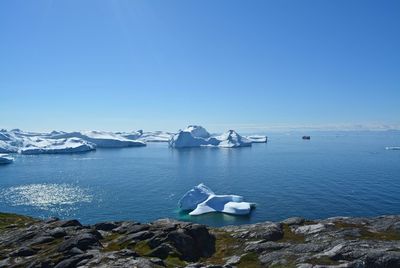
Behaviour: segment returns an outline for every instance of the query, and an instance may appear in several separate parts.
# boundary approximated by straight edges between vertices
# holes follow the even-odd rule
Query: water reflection
[[[1,191],[1,198],[6,202],[13,206],[32,206],[44,210],[52,210],[60,208],[60,206],[71,207],[76,204],[85,202],[87,203],[92,201],[92,196],[85,189],[69,184],[29,184],[27,185],[15,186]]]

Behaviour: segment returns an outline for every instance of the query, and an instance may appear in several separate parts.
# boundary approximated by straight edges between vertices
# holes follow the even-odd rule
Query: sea
[[[196,148],[178,149],[170,148],[167,143],[148,143],[146,147],[111,149],[98,149],[92,152],[76,154],[41,155],[14,155],[14,163],[0,166],[0,211],[22,214],[40,218],[57,217],[64,219],[75,218],[86,224],[107,221],[129,220],[147,222],[162,218],[170,218],[216,226],[247,224],[265,221],[278,221],[295,216],[311,219],[318,219],[336,216],[373,216],[393,214],[400,214],[400,150],[385,150],[389,146],[400,146],[400,133],[396,131],[360,131],[336,132],[310,132],[311,140],[302,140],[303,133],[295,132],[269,134],[267,143],[254,144],[247,148]],[[256,203],[255,209],[248,216],[236,216],[218,213],[190,216],[185,212],[179,210],[177,203],[186,192],[200,183],[204,183],[216,193],[242,195],[246,201]]]

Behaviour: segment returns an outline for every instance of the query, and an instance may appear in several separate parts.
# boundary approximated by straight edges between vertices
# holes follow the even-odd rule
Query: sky
[[[129,131],[138,129],[175,131],[189,124],[200,124],[212,131],[235,129],[243,131],[266,131],[276,129],[314,128],[319,129],[400,129],[400,1],[338,0],[246,1],[228,0],[180,1],[148,0],[144,1],[56,0],[39,0],[35,1],[3,0],[0,4],[0,128],[18,128],[37,131],[58,130],[98,130]]]

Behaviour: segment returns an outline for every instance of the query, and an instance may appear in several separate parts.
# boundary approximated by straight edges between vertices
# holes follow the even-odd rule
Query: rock
[[[136,252],[129,249],[125,249],[118,251],[117,254],[123,257],[137,257],[139,256]]]
[[[297,235],[298,234],[308,235],[320,232],[325,230],[326,228],[327,227],[323,224],[319,223],[317,224],[307,225],[298,227],[294,229],[294,231]]]
[[[215,251],[215,237],[211,234],[209,232],[206,226],[197,224],[192,224],[194,225],[189,225],[185,228],[188,234],[194,239],[195,247],[196,247],[198,252],[199,252],[200,257],[210,257]]]
[[[79,262],[83,260],[92,258],[94,256],[90,254],[80,254],[82,255],[77,255],[70,258],[64,260],[58,263],[54,268],[75,268]]]
[[[235,256],[230,256],[232,257],[228,258],[225,264],[226,265],[236,265],[240,262],[241,256],[233,255]]]
[[[366,268],[367,267],[377,267],[392,268],[396,268],[400,267],[400,252],[385,252],[384,254],[380,253],[377,253],[373,252],[375,253],[370,253],[366,256],[365,261]]]
[[[60,221],[59,224],[60,227],[69,227],[73,226],[78,227],[82,227],[81,223],[79,221],[75,220],[68,220],[66,221]]]
[[[11,264],[11,259],[9,258],[5,258],[7,259],[0,260],[0,267],[9,267]]]
[[[68,255],[77,255],[84,254],[84,252],[80,249],[76,247],[74,247],[68,251]]]
[[[195,261],[197,260],[199,255],[195,246],[195,242],[191,236],[187,234],[182,230],[177,230],[169,233],[167,237],[167,240],[176,248],[178,252],[182,254],[182,258],[187,261]]]
[[[35,238],[31,243],[31,245],[43,244],[51,242],[54,240],[54,237],[50,236],[42,236]]]
[[[22,257],[31,256],[37,253],[36,252],[36,251],[31,248],[27,247],[24,246],[15,251],[10,254],[10,256],[15,257]],[[1,268],[1,264],[0,266]]]
[[[55,238],[59,238],[63,237],[67,235],[66,231],[62,228],[61,227],[57,227],[57,228],[52,229],[48,234],[51,236]]]
[[[118,225],[116,223],[112,222],[105,222],[101,223],[98,223],[94,225],[94,229],[104,231],[110,231],[118,227]]]
[[[288,243],[279,243],[271,241],[266,241],[268,242],[258,243],[253,243],[249,245],[245,248],[245,251],[250,252],[254,252],[261,253],[265,251],[273,251],[278,250],[289,247],[291,245]]]
[[[50,224],[48,223],[53,223],[59,221],[60,219],[56,217],[52,217],[48,218],[46,221],[45,219],[45,223]]]
[[[101,245],[98,239],[92,234],[88,233],[84,233],[71,238],[63,242],[58,248],[58,252],[63,252],[71,249],[75,247],[80,249],[81,250],[86,250],[88,249],[101,247]]]
[[[123,222],[120,226],[112,230],[112,231],[120,234],[129,233],[140,232],[138,231],[146,230],[149,228],[148,225],[144,224],[140,224],[133,222]]]
[[[260,262],[265,265],[267,264],[271,264],[275,261],[277,260],[281,260],[285,259],[285,258],[287,254],[286,252],[276,251],[275,252],[271,252],[264,254],[259,257]]]
[[[39,220],[24,222],[20,216],[16,222],[7,220],[5,227],[14,224],[14,228],[0,228],[0,267],[28,267],[32,268],[57,267],[78,267],[82,268],[99,267],[174,267],[178,266],[197,267],[292,267],[315,268],[329,267],[382,268],[400,267],[400,233],[397,228],[400,224],[400,216],[384,216],[373,218],[362,218],[340,217],[318,220],[308,226],[302,218],[291,218],[280,223],[266,222],[255,224],[214,228],[192,223],[165,219],[148,224],[140,224],[133,222],[115,222],[116,227],[102,223],[91,226],[80,226],[77,221],[57,221],[49,223]],[[0,217],[0,227],[4,224],[3,217]],[[104,241],[104,250],[100,241]],[[214,260],[218,261],[217,266]]]
[[[148,259],[151,260],[149,261],[157,265],[161,266],[165,266],[164,261],[158,258],[153,257],[153,258]]]
[[[148,255],[150,256],[157,257],[162,259],[166,259],[170,254],[174,252],[174,250],[172,246],[168,244],[164,243],[152,250]]]
[[[136,232],[132,234],[128,234],[129,240],[140,240],[138,241],[144,240],[150,238],[154,236],[154,233],[150,231],[143,231],[139,232]]]
[[[294,225],[302,225],[305,221],[305,219],[300,217],[292,217],[290,218],[289,218],[281,222],[281,223],[285,224],[289,226]]]

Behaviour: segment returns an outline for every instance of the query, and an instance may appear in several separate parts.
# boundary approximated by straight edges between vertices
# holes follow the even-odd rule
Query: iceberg
[[[72,153],[77,153],[90,151],[95,150],[96,147],[95,144],[88,142],[79,138],[52,139],[45,139],[37,137],[33,137],[35,138],[30,138],[25,141],[25,145],[23,148],[19,149],[19,153],[24,154],[49,154]]]
[[[196,126],[192,125],[183,130],[180,130],[177,134],[173,136],[169,143],[171,147],[178,148],[199,147],[203,146],[216,147],[229,148],[244,147],[251,146],[252,142],[246,138],[241,136],[233,130],[230,130],[223,134],[219,136],[211,136],[204,128],[200,126]]]
[[[178,204],[181,210],[190,210],[192,211],[188,214],[193,216],[207,213],[216,212],[220,212],[235,215],[246,215],[250,213],[252,208],[255,206],[254,203],[244,202],[244,198],[242,196],[234,195],[219,195],[215,194],[212,190],[202,183],[190,190],[179,200]]]
[[[7,154],[0,154],[0,164],[8,164],[13,162],[15,160],[12,157]]]
[[[112,148],[129,147],[144,146],[147,144],[142,141],[129,139],[117,134],[111,132],[97,131],[85,131],[81,132],[77,132],[63,133],[49,136],[49,138],[57,139],[64,138],[79,138],[88,142],[95,144],[99,148]]]
[[[13,145],[12,144],[12,143],[1,140],[0,141],[0,153],[13,153],[18,152],[18,147]]]
[[[196,147],[205,146],[209,144],[207,140],[199,137],[194,137],[190,132],[184,131],[180,131],[175,135],[173,137],[169,143],[170,146],[176,148],[183,148]]]
[[[252,135],[250,136],[246,136],[245,138],[249,140],[253,143],[267,143],[268,139],[268,137],[263,135]]]
[[[400,150],[400,146],[388,146],[390,147],[386,147],[386,150]]]
[[[215,138],[221,142],[217,145],[220,147],[231,148],[242,147],[246,147],[251,146],[252,142],[244,137],[241,136],[233,130],[230,130],[220,136],[216,137]]]

